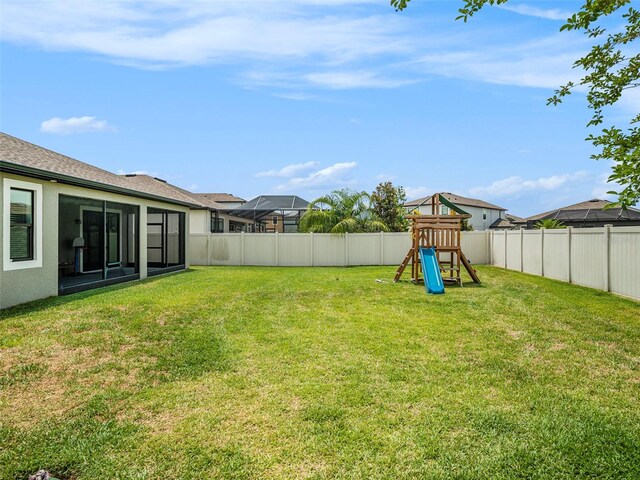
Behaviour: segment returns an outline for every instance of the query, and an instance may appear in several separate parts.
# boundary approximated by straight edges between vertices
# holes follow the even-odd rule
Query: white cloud
[[[332,62],[341,62],[364,56],[386,54],[406,50],[406,41],[398,34],[405,20],[389,11],[388,15],[362,17],[351,14],[339,4],[355,2],[284,2],[272,0],[233,2],[106,2],[76,1],[62,2],[41,1],[7,2],[3,7],[3,37],[11,41],[35,45],[54,50],[75,50],[93,53],[131,65],[144,66],[165,66],[198,65],[215,62],[234,62],[240,59],[269,60],[275,58],[300,58],[318,55]],[[314,6],[333,6],[334,15],[319,12]]]
[[[267,171],[259,172],[254,176],[259,177],[282,177],[286,178],[293,177],[301,172],[309,170],[314,168],[318,166],[318,162],[312,161],[308,162],[288,165],[278,170],[273,169]]]
[[[411,84],[417,83],[417,80],[412,80],[396,78],[387,78],[373,72],[364,71],[346,72],[345,71],[335,72],[311,73],[304,76],[307,81],[313,85],[331,89],[375,88],[395,88]]]
[[[275,97],[284,99],[288,100],[301,101],[311,100],[315,98],[310,95],[302,93],[292,92],[288,92],[284,93],[277,93],[271,94]]]
[[[580,71],[572,69],[573,62],[587,51],[586,44],[583,39],[567,32],[533,41],[504,46],[478,44],[471,48],[450,48],[441,53],[424,55],[416,62],[415,66],[425,72],[456,78],[480,81],[494,84],[553,89],[570,81],[577,81],[580,77]]]
[[[526,180],[519,176],[512,176],[504,179],[498,180],[487,186],[482,186],[471,188],[468,192],[473,195],[492,197],[506,197],[513,196],[528,191],[551,191],[556,190],[570,182],[584,180],[589,174],[583,170],[575,173],[569,174],[555,175],[547,177],[543,177],[533,180]]]
[[[522,15],[553,20],[565,20],[571,16],[570,12],[557,9],[545,9],[524,4],[506,4],[498,6],[499,8]]]
[[[56,134],[67,134],[93,132],[108,131],[115,131],[115,127],[109,125],[107,121],[103,120],[99,120],[95,117],[91,116],[83,116],[81,117],[71,117],[66,119],[55,117],[42,122],[40,128],[41,132]]]
[[[340,162],[325,168],[315,171],[304,177],[296,177],[292,178],[286,183],[276,187],[276,191],[286,191],[293,190],[298,191],[302,189],[313,187],[335,187],[353,184],[353,180],[347,177],[350,172],[357,166],[357,162]]]
[[[409,201],[418,199],[434,193],[433,189],[423,186],[419,186],[417,187],[405,187],[405,191],[407,198]]]

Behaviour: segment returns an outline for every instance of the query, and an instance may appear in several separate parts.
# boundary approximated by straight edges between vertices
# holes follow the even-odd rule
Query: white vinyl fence
[[[244,233],[190,234],[190,264],[195,265],[250,265],[273,266],[346,266],[369,265],[399,265],[406,255],[411,245],[410,234],[404,233],[367,233],[338,235],[302,233],[272,234]],[[463,250],[472,263],[482,264],[489,262],[489,232],[464,232],[462,239]]]
[[[462,232],[462,249],[473,264],[487,264],[573,283],[640,299],[640,227],[603,227],[577,229]],[[221,234],[190,234],[189,255],[191,265],[323,266],[392,265],[399,265],[407,253],[411,243],[409,233],[380,233],[335,235],[327,234],[282,234],[225,233]]]
[[[554,230],[535,230],[495,231],[491,233],[491,264],[509,269],[543,276],[640,299],[640,227],[612,227],[606,226],[598,228],[570,228]]]

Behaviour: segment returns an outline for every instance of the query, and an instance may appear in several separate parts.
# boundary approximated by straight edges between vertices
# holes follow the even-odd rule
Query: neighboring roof
[[[247,201],[242,198],[226,193],[199,193],[195,194],[198,198],[203,197],[208,201],[219,203],[217,204],[224,203],[238,203],[236,202],[244,203]],[[205,203],[202,199],[201,200]]]
[[[505,214],[505,218],[511,222],[514,223],[526,223],[526,220],[523,218],[515,215],[509,214]]]
[[[256,219],[256,220],[266,216],[270,213],[276,211],[303,211],[307,209],[309,202],[295,195],[261,195],[236,208],[228,209],[227,212],[240,217]]]
[[[506,208],[498,206],[482,200],[465,197],[448,192],[441,192],[440,195],[450,202],[459,205],[475,207],[498,210],[507,210]],[[432,196],[423,197],[403,204],[406,207],[416,207],[424,205],[430,205]]]
[[[640,220],[640,210],[629,208],[625,210],[621,208],[615,208],[605,209],[606,206],[613,203],[607,200],[597,199],[593,199],[528,217],[524,220],[530,222],[545,219],[556,219],[562,221],[598,221],[596,222],[611,221]]]
[[[491,229],[510,229],[514,227],[516,225],[510,221],[506,218],[499,218],[488,227]]]
[[[197,200],[183,194],[172,188],[167,188],[167,183],[162,181],[134,180],[140,176],[133,176],[118,175],[6,134],[0,132],[0,170],[21,174],[38,178],[52,179],[65,183],[76,185],[138,197],[147,198],[190,206],[202,206]]]

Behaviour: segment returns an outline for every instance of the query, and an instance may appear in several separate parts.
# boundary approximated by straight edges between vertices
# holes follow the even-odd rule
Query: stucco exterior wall
[[[59,194],[134,205],[140,207],[139,271],[141,279],[147,277],[147,208],[151,207],[186,213],[185,217],[185,233],[190,231],[189,220],[189,209],[179,205],[118,194],[31,178],[31,177],[0,173],[0,187],[4,192],[4,179],[12,179],[42,185],[43,206],[42,211],[42,234],[43,240],[42,267],[5,271],[3,263],[5,244],[0,240],[0,309],[58,294],[59,232],[58,227],[59,211]],[[3,195],[0,195],[0,229],[4,228],[3,221],[4,212]],[[185,254],[189,251],[189,237],[188,232],[185,236]],[[188,268],[188,255],[186,255],[184,267]]]

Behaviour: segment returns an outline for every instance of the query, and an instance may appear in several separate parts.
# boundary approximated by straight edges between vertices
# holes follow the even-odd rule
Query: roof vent
[[[128,177],[135,177],[138,175],[134,173],[128,173],[123,176]]]
[[[154,177],[155,180],[165,183],[167,183],[167,181],[163,179],[156,177]]]

